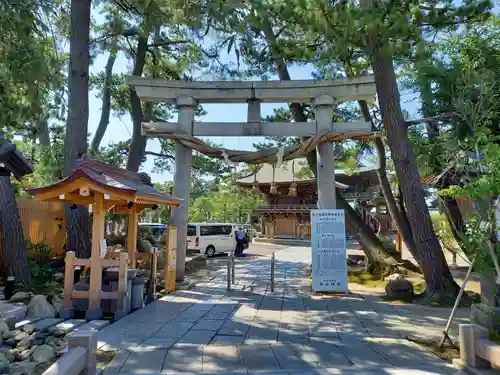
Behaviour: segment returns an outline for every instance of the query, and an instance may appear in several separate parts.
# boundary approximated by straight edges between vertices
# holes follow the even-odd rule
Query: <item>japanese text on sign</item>
[[[345,221],[344,210],[336,209],[319,209],[311,211],[312,278],[313,288],[314,291],[330,291],[347,292],[347,275]]]

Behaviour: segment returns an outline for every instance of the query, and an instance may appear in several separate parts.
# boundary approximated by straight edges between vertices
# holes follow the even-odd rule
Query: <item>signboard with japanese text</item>
[[[340,209],[317,209],[311,211],[311,234],[312,256],[312,287],[313,291],[319,291],[348,292],[346,250],[346,239],[344,210]]]

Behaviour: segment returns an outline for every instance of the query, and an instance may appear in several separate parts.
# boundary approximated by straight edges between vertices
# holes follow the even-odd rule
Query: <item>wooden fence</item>
[[[66,238],[66,225],[64,209],[64,204],[57,202],[45,202],[24,198],[17,198],[17,204],[22,225],[25,239],[34,243],[43,243],[49,246],[52,250],[51,256],[63,255],[63,249]],[[2,245],[0,241],[0,250]]]

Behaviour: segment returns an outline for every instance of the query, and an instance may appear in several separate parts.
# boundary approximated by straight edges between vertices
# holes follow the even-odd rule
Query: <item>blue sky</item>
[[[247,104],[210,104],[203,107],[208,113],[200,119],[204,121],[237,122],[247,121]],[[112,142],[125,141],[131,137],[132,127],[130,116],[126,115],[121,118],[112,116],[106,133],[103,140],[102,146]],[[252,144],[263,139],[260,137],[210,137],[211,140],[229,149],[252,150]],[[96,96],[96,92],[90,92],[90,101],[89,131],[93,136],[99,122],[102,102]],[[162,174],[152,173],[153,163],[153,157],[149,156],[141,169],[151,175],[153,182],[162,182],[172,180],[172,174],[167,172]],[[420,105],[414,94],[402,94],[402,107],[409,112],[411,117],[416,117]],[[290,71],[292,79],[312,79],[312,67],[295,67],[291,66]],[[119,55],[115,63],[114,73],[130,73],[130,63],[123,55]],[[90,72],[97,73],[103,71],[108,57],[107,53],[96,58]],[[262,117],[272,113],[274,108],[280,108],[281,104],[263,104],[261,108]],[[160,152],[159,142],[155,139],[149,139],[146,150]],[[175,117],[170,121],[176,121]]]

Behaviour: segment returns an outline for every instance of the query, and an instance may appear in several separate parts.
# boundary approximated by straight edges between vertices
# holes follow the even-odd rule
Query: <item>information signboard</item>
[[[311,211],[311,234],[312,256],[312,285],[313,291],[319,291],[348,292],[346,250],[345,216],[343,209],[317,209]]]

